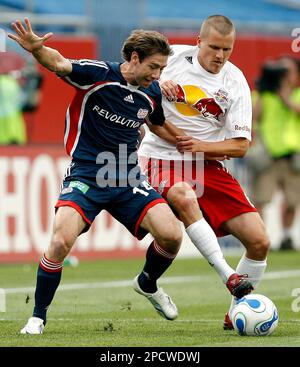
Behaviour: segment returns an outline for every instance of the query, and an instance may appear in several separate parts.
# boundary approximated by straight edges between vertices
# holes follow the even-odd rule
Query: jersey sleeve
[[[150,121],[153,125],[157,125],[161,126],[163,125],[165,121],[165,117],[164,112],[162,106],[162,96],[160,88],[157,83],[155,90],[155,94],[152,97],[152,98],[154,102],[154,106],[153,110],[148,116],[148,117]]]
[[[231,93],[233,97],[226,119],[225,127],[225,131],[226,139],[237,138],[244,137],[251,141],[252,118],[252,109],[251,94],[250,89],[246,80],[243,74],[239,74],[235,79],[235,81]]]
[[[66,76],[61,78],[66,82],[72,85],[77,88],[82,89],[87,89],[91,86],[97,82],[101,82],[102,81],[107,80],[107,75],[109,71],[109,66],[103,61],[93,60],[87,59],[73,60],[69,59],[72,65],[72,72]]]

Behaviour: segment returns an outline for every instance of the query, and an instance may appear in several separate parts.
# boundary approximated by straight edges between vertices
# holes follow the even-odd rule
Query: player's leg
[[[70,251],[76,239],[80,235],[87,225],[87,223],[79,212],[72,207],[68,206],[62,206],[57,209],[54,221],[53,232],[50,244],[45,254],[49,260],[56,262],[63,262],[63,261]]]
[[[178,216],[184,224],[188,235],[196,247],[208,262],[217,272],[231,293],[239,297],[247,293],[252,284],[238,276],[232,268],[227,264],[220,247],[215,233],[209,224],[202,215],[197,198],[203,195],[204,170],[203,161],[157,161],[153,160],[148,162],[147,173],[156,186],[163,189],[162,195],[176,212]]]
[[[229,233],[230,233],[239,239],[246,249],[246,253],[243,256],[237,268],[241,274],[248,274],[249,279],[252,283],[254,288],[256,288],[263,276],[266,266],[266,259],[270,245],[270,241],[264,224],[260,216],[257,212],[247,212],[239,215],[225,222],[222,227]]]
[[[141,179],[137,185],[118,189],[119,193],[115,197],[105,208],[135,236],[141,240],[147,233],[151,233],[155,240],[149,246],[147,251],[145,264],[143,270],[134,280],[134,289],[139,293],[145,296],[153,305],[158,312],[164,317],[171,320],[177,317],[177,309],[171,300],[169,296],[164,293],[162,289],[157,287],[157,280],[169,267],[176,256],[182,240],[182,233],[179,222],[166,202],[154,189],[146,180],[142,175]]]
[[[214,232],[202,215],[197,199],[196,194],[190,185],[186,182],[178,182],[168,190],[167,199],[172,208],[174,208],[185,227],[188,235],[193,243],[208,262],[218,273],[224,283],[226,283],[231,275],[236,272],[227,263],[220,248],[217,238]]]
[[[230,228],[223,223],[230,223],[231,220],[244,213],[255,213],[255,217],[259,217],[255,208],[250,202],[238,182],[220,162],[207,161],[205,167],[205,186],[203,195],[198,200],[200,206],[207,220],[217,236],[224,236],[232,233]],[[246,291],[247,294],[253,289],[253,285],[251,283],[246,277],[242,277],[246,281],[249,286]],[[242,268],[238,267],[235,273],[242,275],[248,272]],[[256,230],[252,228],[252,233]]]
[[[254,289],[257,287],[263,276],[267,265],[267,254],[269,249],[270,243],[265,226],[259,214],[254,212],[248,212],[250,213],[245,213],[231,219],[224,223],[223,228],[229,233],[230,233],[239,239],[246,248],[246,252],[242,257],[236,269],[237,273],[242,274],[246,274]],[[233,298],[228,312],[225,316],[224,329],[232,329],[232,324],[229,317],[230,311],[234,305],[236,300]]]
[[[67,256],[79,234],[83,231],[87,224],[79,213],[74,208],[67,206],[61,206],[57,211],[54,222],[53,232],[50,244],[46,252],[41,258],[37,272],[37,280],[35,294],[35,304],[33,312],[33,317],[31,317],[26,325],[20,332],[24,334],[42,334],[46,321],[46,316],[47,310],[53,299],[56,291],[60,283],[64,259]]]
[[[167,204],[161,203],[156,205],[148,210],[140,225],[145,230],[152,234],[155,240],[150,244],[147,250],[145,263],[142,272],[134,279],[134,289],[139,293],[145,296],[153,305],[160,315],[169,320],[174,320],[178,314],[177,308],[169,296],[161,288],[157,286],[157,281],[161,276],[171,265],[179,250],[182,239],[182,232],[178,221]]]
[[[171,264],[178,252],[182,241],[182,232],[178,221],[167,204],[165,203],[159,203],[148,210],[140,225],[142,228],[151,233],[155,240],[152,242],[147,251],[146,258],[146,262],[141,276],[139,280],[142,287],[146,292],[152,293],[157,290],[157,286],[156,281],[167,269]]]
[[[246,253],[245,257],[255,261],[265,261],[269,245],[269,241],[264,224],[252,203],[250,202],[237,180],[220,164],[208,162],[205,172],[205,191],[203,196],[199,199],[199,203],[209,220],[209,222],[216,233],[220,236],[231,234],[237,237],[243,243],[246,248]],[[238,274],[248,274],[248,271],[244,271],[244,267],[238,267]],[[254,278],[249,273],[250,281],[254,283]]]

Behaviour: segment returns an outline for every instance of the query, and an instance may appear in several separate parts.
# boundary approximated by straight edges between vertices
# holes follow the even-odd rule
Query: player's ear
[[[198,35],[197,38],[197,44],[198,48],[200,48],[201,40],[200,35]]]
[[[134,64],[135,63],[139,62],[139,56],[137,52],[135,51],[133,51],[131,55],[131,60]]]

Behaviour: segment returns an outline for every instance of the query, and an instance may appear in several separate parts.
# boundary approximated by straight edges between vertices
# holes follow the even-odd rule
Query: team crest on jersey
[[[73,192],[73,187],[65,187],[67,188],[63,188],[61,191],[61,193],[62,195]]]
[[[222,89],[219,89],[218,91],[213,94],[216,101],[224,110],[228,109],[229,105],[228,92]]]
[[[142,119],[146,118],[146,117],[148,114],[148,110],[146,109],[140,108],[137,113],[137,117],[140,119]]]

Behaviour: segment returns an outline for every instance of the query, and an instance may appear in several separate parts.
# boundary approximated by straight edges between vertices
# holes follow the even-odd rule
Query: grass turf
[[[167,293],[171,295],[179,310],[179,318],[172,322],[162,319],[147,300],[132,290],[131,281],[143,266],[143,259],[133,260],[111,260],[80,262],[78,267],[65,267],[61,284],[48,313],[48,322],[43,335],[20,335],[19,331],[23,327],[33,308],[36,264],[14,265],[0,265],[0,288],[6,289],[6,312],[0,313],[0,346],[57,346],[148,347],[221,347],[300,346],[300,313],[292,310],[292,303],[300,308],[300,301],[292,294],[292,290],[300,287],[299,276],[300,251],[271,252],[268,259],[268,271],[257,292],[269,297],[276,303],[279,313],[279,325],[274,334],[267,337],[241,337],[233,331],[223,331],[222,326],[224,315],[228,308],[230,296],[226,288],[212,268],[202,259],[177,259],[161,279],[161,284]],[[239,257],[228,257],[228,261],[234,268],[237,264]],[[292,270],[297,270],[293,275]],[[71,289],[72,284],[76,289]]]

